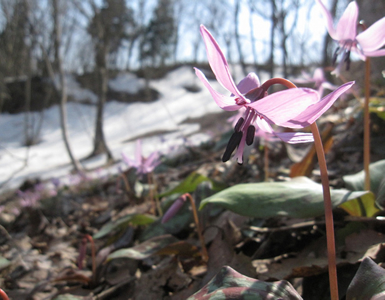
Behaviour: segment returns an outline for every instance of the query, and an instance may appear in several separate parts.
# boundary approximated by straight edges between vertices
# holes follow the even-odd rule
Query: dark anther
[[[346,63],[346,70],[347,72],[350,68],[350,61],[351,63],[350,56],[350,51],[348,51],[346,55],[345,61]]]
[[[234,129],[235,132],[239,132],[240,131],[240,127],[241,127],[244,121],[244,118],[240,117],[242,118],[239,118],[234,128]]]
[[[337,60],[340,48],[341,47],[337,47],[337,48],[334,53],[333,55],[332,64],[334,65],[336,64],[336,60]]]
[[[238,147],[243,135],[244,134],[240,131],[236,132],[234,132],[230,138],[225,151],[223,155],[222,160],[224,162],[228,161],[231,157],[232,154],[234,150]]]
[[[246,144],[249,145],[253,144],[255,133],[255,127],[252,125],[250,125],[247,130],[246,140]]]

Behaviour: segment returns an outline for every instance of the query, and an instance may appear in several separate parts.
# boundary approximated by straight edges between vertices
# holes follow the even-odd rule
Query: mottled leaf
[[[153,222],[158,219],[154,216],[145,214],[130,214],[126,216],[119,219],[115,221],[110,222],[104,225],[93,237],[95,239],[97,239],[105,236],[111,232],[119,229],[127,227],[129,224],[141,226],[139,225],[147,225],[153,223]]]
[[[385,179],[384,175],[385,173],[385,160],[381,160],[374,163],[370,164],[369,168],[370,176],[371,190],[376,196],[376,202],[383,206],[385,203]],[[361,172],[351,175],[344,176],[343,179],[348,189],[356,191],[362,190],[366,189],[364,187],[365,174],[363,170]]]
[[[377,299],[384,299],[385,297],[384,293],[385,289],[385,270],[381,267],[376,264],[372,259],[366,257],[362,262],[355,276],[349,286],[347,291],[346,300]]]
[[[197,187],[203,182],[207,181],[211,183],[213,187],[214,190],[219,190],[223,188],[222,186],[205,176],[195,172],[192,172],[187,178],[180,183],[174,188],[166,192],[159,195],[159,197],[164,197],[169,196],[173,194],[181,194],[194,192]]]
[[[370,106],[369,110],[371,113],[375,113],[381,118],[384,120],[385,120],[385,98],[377,97],[371,97],[369,101],[370,101]]]
[[[269,299],[276,299],[295,300],[302,299],[300,295],[299,295],[289,282],[283,280],[275,282],[266,282],[244,276],[228,266],[222,268],[216,276],[198,292],[188,298],[188,300],[213,300],[236,299],[264,300]]]
[[[149,257],[162,249],[173,243],[178,242],[178,239],[171,235],[161,235],[163,236],[158,236],[148,240],[136,246],[129,248],[121,249],[115,252],[108,256],[107,260],[118,258],[123,258],[123,257],[127,258],[136,259],[140,260]]]
[[[371,217],[373,216],[380,211],[376,205],[375,201],[375,197],[373,193],[372,194],[371,192],[367,194],[342,204],[339,207],[343,209],[351,215],[354,216],[362,216]]]
[[[305,177],[298,177],[286,182],[268,182],[241,184],[231,187],[203,200],[200,206],[200,210],[209,203],[217,205],[232,211],[241,215],[260,218],[267,218],[277,216],[289,216],[295,218],[306,218],[319,216],[324,214],[323,195],[322,186]],[[331,190],[333,208],[345,202],[363,196],[369,192],[353,192],[346,190]]]

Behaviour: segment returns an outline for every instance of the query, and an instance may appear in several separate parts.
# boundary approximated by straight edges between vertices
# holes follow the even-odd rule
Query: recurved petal
[[[143,157],[142,156],[142,146],[141,141],[139,138],[136,142],[135,158],[138,163],[138,164],[142,164]]]
[[[336,29],[336,35],[338,38],[338,40],[350,40],[354,41],[356,37],[356,32],[358,15],[359,11],[357,3],[355,1],[351,1],[345,10],[338,23]]]
[[[325,81],[326,80],[324,74],[324,72],[322,68],[317,68],[314,70],[313,77],[314,81],[317,82],[321,83]]]
[[[260,81],[258,77],[255,73],[251,72],[243,79],[238,83],[237,87],[239,91],[243,94],[245,94],[251,90],[256,88],[260,86]]]
[[[196,74],[209,91],[217,104],[219,107],[227,111],[234,111],[240,109],[242,106],[237,105],[235,102],[235,96],[226,96],[219,93],[215,90],[212,87],[208,81],[205,76],[199,69],[195,68],[194,67]]]
[[[159,157],[159,153],[155,151],[156,152],[152,152],[145,161],[143,166],[147,173],[149,173],[153,171],[160,163]]]
[[[284,127],[295,128],[302,128],[308,126],[316,121],[326,110],[330,108],[337,99],[355,83],[353,82],[349,82],[344,84],[326,96],[316,103],[309,106],[305,110],[295,117],[279,125]]]
[[[123,161],[126,163],[128,167],[132,167],[137,168],[139,164],[134,160],[130,159],[125,153],[121,153]]]
[[[329,34],[333,39],[338,41],[339,39],[339,38],[336,33],[336,32],[335,28],[334,30],[333,19],[329,11],[324,5],[321,0],[316,0],[317,2],[320,6],[322,10],[322,12],[326,19],[327,23],[327,29],[329,33]]]
[[[311,105],[319,101],[320,96],[317,91],[307,88],[293,88],[271,94],[262,99],[249,104],[247,106],[254,108],[258,113],[264,117],[268,123],[283,126],[287,121],[292,119],[307,109]]]
[[[214,73],[219,83],[229,91],[233,94],[242,99],[244,99],[243,95],[238,90],[235,83],[232,78],[227,61],[219,46],[216,41],[207,29],[202,25],[200,27],[200,31],[205,43],[208,60],[212,70]]]
[[[374,57],[385,56],[385,49],[381,49],[379,50],[368,52],[364,52],[365,56],[370,57]]]
[[[385,17],[383,17],[383,18],[374,23],[374,24],[364,31],[359,34],[356,38],[364,53],[369,53],[377,50],[382,47],[385,43]]]
[[[274,134],[274,131],[269,123],[259,117],[256,118],[256,123],[259,129],[260,129],[264,132],[270,134]]]
[[[311,133],[293,132],[287,132],[281,133],[275,132],[275,135],[280,138],[284,142],[292,144],[303,143],[313,142],[314,140],[313,136]]]
[[[323,82],[322,85],[323,88],[331,90],[334,90],[338,88],[339,87],[335,85],[330,83],[331,82]]]

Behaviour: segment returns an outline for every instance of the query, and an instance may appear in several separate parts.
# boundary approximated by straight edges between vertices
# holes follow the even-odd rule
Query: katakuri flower
[[[302,78],[293,79],[292,81],[297,84],[297,83],[302,84],[314,83],[314,88],[319,92],[320,96],[322,96],[324,91],[324,89],[333,90],[337,89],[339,87],[327,81],[325,77],[324,72],[322,68],[316,68],[314,71],[313,76],[305,72],[302,72]]]
[[[209,63],[218,82],[232,94],[228,96],[218,93],[210,84],[205,76],[199,69],[195,68],[196,74],[209,91],[219,107],[227,111],[244,110],[243,116],[239,118],[234,128],[234,132],[230,139],[222,159],[224,161],[228,161],[236,148],[235,157],[240,165],[243,161],[243,152],[245,144],[252,145],[255,133],[255,125],[265,132],[273,134],[285,142],[294,143],[312,142],[313,138],[311,134],[296,132],[274,132],[271,125],[276,125],[291,128],[304,128],[315,122],[337,99],[341,95],[352,86],[354,82],[346,83],[325,97],[321,99],[317,91],[307,88],[292,88],[268,95],[267,90],[273,83],[291,83],[282,78],[271,79],[261,85],[258,76],[254,73],[250,73],[236,85],[231,75],[227,61],[218,44],[207,29],[202,24],[200,30],[205,43]]]
[[[331,14],[324,5],[321,0],[316,0],[322,9],[322,12],[326,18],[327,22],[327,30],[332,39],[338,42],[339,46],[336,50],[333,59],[335,63],[339,55],[341,57],[336,69],[331,73],[338,76],[344,62],[346,62],[346,68],[349,69],[350,61],[350,54],[353,50],[363,61],[367,57],[385,56],[385,49],[381,49],[385,44],[385,17],[384,17],[365,30],[358,34],[357,32],[359,8],[355,1],[350,2],[340,19],[336,27],[333,26],[333,19]]]
[[[122,153],[122,157],[124,162],[128,165],[129,168],[134,168],[137,170],[137,174],[141,175],[151,173],[160,163],[160,157],[159,152],[156,151],[151,153],[151,154],[146,158],[142,156],[142,149],[141,140],[138,139],[136,144],[135,159],[133,160],[128,157],[125,153]]]

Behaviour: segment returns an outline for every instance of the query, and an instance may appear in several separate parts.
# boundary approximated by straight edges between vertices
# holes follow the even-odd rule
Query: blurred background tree
[[[103,135],[103,109],[109,93],[108,80],[121,71],[130,71],[145,79],[146,88],[140,99],[152,99],[153,95],[149,85],[149,80],[164,75],[169,70],[184,64],[194,65],[207,63],[204,47],[199,31],[199,25],[204,23],[222,46],[230,63],[240,66],[243,73],[265,71],[271,78],[280,75],[289,77],[298,75],[299,70],[305,68],[311,69],[317,66],[329,66],[336,45],[328,36],[325,25],[315,1],[295,0],[89,0],[56,0],[59,9],[61,34],[59,49],[63,73],[74,78],[97,95],[95,126],[93,133],[94,146],[90,156],[105,153],[109,159],[113,158]],[[39,142],[39,131],[41,121],[28,111],[42,111],[48,106],[59,103],[54,81],[60,73],[55,47],[55,22],[51,14],[47,14],[52,5],[52,0],[0,0],[0,111],[14,113],[25,111],[25,145],[32,145]],[[361,18],[369,25],[383,16],[385,2],[373,0],[368,1],[358,0]],[[323,0],[327,6],[338,19],[350,0]],[[381,80],[381,72],[385,67],[383,58],[373,58],[373,73]]]

